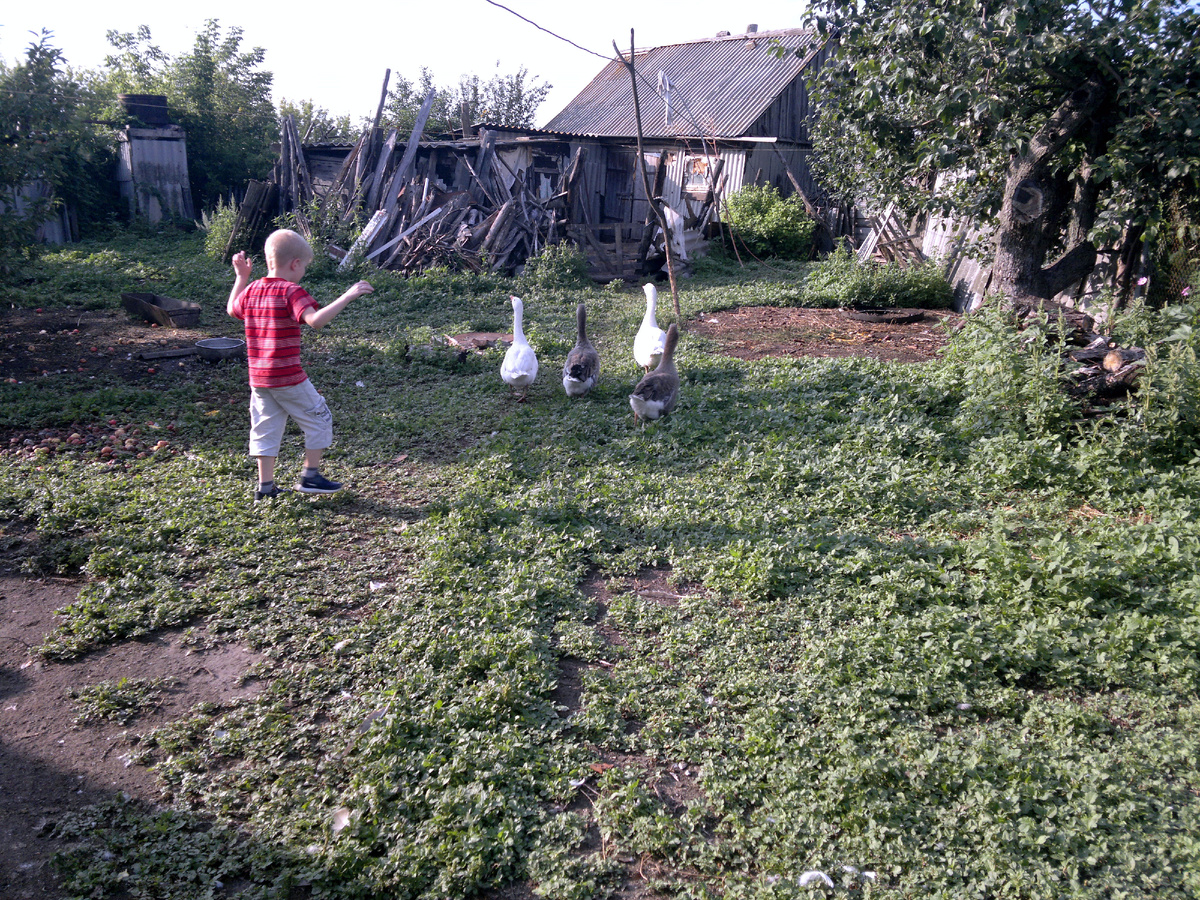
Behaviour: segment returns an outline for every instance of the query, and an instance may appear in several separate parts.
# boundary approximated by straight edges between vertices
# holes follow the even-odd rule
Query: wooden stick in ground
[[[665,216],[652,194],[646,169],[644,155],[640,105],[637,88],[637,79],[634,61],[635,54],[634,37],[634,30],[631,28],[631,47],[629,59],[625,60],[614,40],[613,45],[618,57],[629,71],[631,78],[635,115],[637,142],[638,164],[645,193],[663,232],[669,278],[672,294],[676,323],[680,329],[683,325],[680,309],[673,251],[671,247],[671,235]]]
[[[379,207],[380,198],[383,188],[383,177],[394,150],[398,134],[396,129],[392,128],[389,132],[376,164],[372,186],[366,198],[366,208],[372,212]]]

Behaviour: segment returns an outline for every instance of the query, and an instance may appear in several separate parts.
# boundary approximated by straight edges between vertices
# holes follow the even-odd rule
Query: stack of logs
[[[1044,323],[1047,336],[1062,333],[1066,345],[1062,351],[1065,357],[1080,365],[1067,375],[1066,390],[1069,395],[1085,404],[1085,413],[1102,409],[1116,400],[1126,397],[1136,389],[1136,382],[1145,365],[1146,353],[1143,348],[1118,346],[1112,339],[1096,332],[1094,319],[1082,311],[1048,301],[1026,300],[1013,303],[1019,326],[1023,328]]]
[[[277,198],[277,214],[292,213],[300,231],[310,238],[319,223],[367,221],[350,249],[330,248],[333,255],[342,257],[343,264],[365,259],[378,267],[413,274],[438,265],[510,274],[529,257],[564,237],[574,187],[582,170],[583,150],[578,151],[560,181],[561,191],[544,202],[529,187],[522,172],[513,172],[495,151],[495,133],[482,130],[477,148],[456,148],[457,164],[465,171],[461,190],[448,190],[433,176],[415,176],[418,142],[433,100],[432,93],[422,108],[399,160],[395,160],[398,133],[394,128],[384,137],[378,127],[368,127],[346,158],[331,186],[319,194],[309,173],[293,117],[284,118],[280,160],[274,171],[272,190],[248,191],[247,198]],[[228,247],[232,248],[240,226],[259,217],[244,202]]]

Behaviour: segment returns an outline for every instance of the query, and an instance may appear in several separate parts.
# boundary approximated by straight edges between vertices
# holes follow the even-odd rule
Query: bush
[[[547,245],[540,255],[530,257],[526,262],[522,280],[531,286],[544,289],[561,288],[568,289],[586,287],[594,284],[588,272],[588,264],[586,256],[578,247],[565,243]]]
[[[231,198],[228,202],[220,199],[213,213],[201,212],[200,227],[204,234],[204,249],[207,256],[214,260],[226,262],[225,250],[237,218],[238,208]],[[236,247],[231,252],[248,249],[244,247]]]
[[[38,228],[65,203],[84,227],[112,220],[120,208],[116,186],[110,174],[114,156],[107,130],[93,121],[90,92],[69,69],[61,52],[50,44],[51,34],[43,30],[27,48],[23,59],[11,65],[0,58],[0,128],[4,128],[0,146],[0,198],[0,243],[0,271],[9,271],[40,252]],[[11,202],[12,196],[22,196],[21,209]]]
[[[841,246],[826,258],[814,265],[803,286],[800,305],[814,307],[849,307],[867,309],[895,308],[950,309],[953,304],[953,289],[943,276],[937,264],[932,261],[907,267],[892,263],[881,265],[873,262],[861,263],[849,248]]]
[[[1176,464],[1191,460],[1200,446],[1200,305],[1193,303],[1176,303],[1157,309],[1147,302],[1134,305],[1115,316],[1111,324],[1113,337],[1124,345],[1145,347],[1147,354],[1146,366],[1138,381],[1135,398],[1124,424],[1140,433],[1149,454]]]
[[[727,198],[724,212],[726,223],[735,239],[743,244],[755,257],[808,258],[811,253],[812,239],[816,223],[808,215],[799,196],[783,199],[774,187],[767,185],[747,185]]]

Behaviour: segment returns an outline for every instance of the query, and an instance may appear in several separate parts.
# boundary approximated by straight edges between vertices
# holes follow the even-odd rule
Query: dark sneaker
[[[319,473],[309,476],[302,476],[295,486],[295,490],[305,493],[318,494],[334,493],[342,489],[342,483],[330,480]]]
[[[273,484],[270,488],[265,490],[256,489],[254,493],[254,498],[256,502],[266,499],[271,499],[280,496],[289,492],[289,489],[281,488]]]

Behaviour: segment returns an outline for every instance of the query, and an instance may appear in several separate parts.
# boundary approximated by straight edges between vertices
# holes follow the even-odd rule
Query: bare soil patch
[[[739,359],[754,360],[770,357],[867,357],[886,361],[921,362],[936,358],[946,343],[949,328],[956,327],[961,321],[959,314],[938,310],[897,310],[896,321],[870,322],[855,318],[850,310],[759,307],[742,307],[703,315],[689,326],[692,332],[713,338],[725,354]]]
[[[66,309],[0,309],[0,382],[29,382],[66,372],[94,375],[105,373],[133,382],[206,380],[213,366],[194,355],[174,358],[143,358],[160,351],[192,348],[197,340],[217,334],[202,327],[191,329],[166,328],[131,318],[124,310],[81,311]],[[937,357],[946,339],[946,326],[955,327],[962,317],[949,311],[919,310],[899,311],[920,314],[913,321],[871,322],[856,320],[849,310],[760,307],[742,307],[703,315],[689,324],[692,331],[715,339],[725,354],[742,359],[813,356],[824,357],[863,356],[885,360],[919,362]]]
[[[66,663],[43,660],[35,651],[56,625],[56,611],[75,601],[82,583],[74,579],[25,579],[10,571],[0,573],[0,897],[15,898],[61,897],[50,863],[57,846],[49,829],[61,815],[121,793],[153,805],[160,792],[154,774],[136,762],[139,737],[153,728],[183,717],[197,702],[224,703],[255,695],[262,684],[244,677],[258,657],[242,647],[207,640],[202,634],[186,639],[182,632],[163,632],[147,640],[126,642]],[[123,679],[159,680],[163,684],[160,703],[123,725],[103,720],[79,723],[80,710],[70,695],[87,687]]]
[[[213,365],[196,356],[144,358],[163,351],[194,348],[195,342],[219,334],[204,328],[167,328],[131,317],[125,310],[78,310],[58,309],[0,309],[0,382],[27,383],[68,372],[94,376],[105,374],[136,383],[152,383],[157,379],[205,380]]]

